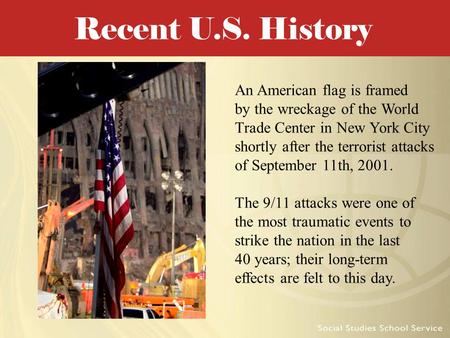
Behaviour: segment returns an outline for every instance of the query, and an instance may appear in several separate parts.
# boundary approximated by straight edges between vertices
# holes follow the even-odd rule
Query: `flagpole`
[[[97,213],[96,228],[96,235],[95,254],[94,273],[93,296],[91,317],[96,319],[97,312],[98,294],[99,272],[100,271],[99,266],[99,262],[101,241],[101,237],[102,225],[100,222],[101,216],[100,218],[100,213]]]

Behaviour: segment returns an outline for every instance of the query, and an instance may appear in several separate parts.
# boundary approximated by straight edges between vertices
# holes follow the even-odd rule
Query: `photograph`
[[[38,141],[37,272],[38,296],[37,313],[39,318],[140,318],[144,319],[205,318],[206,254],[205,218],[206,214],[205,129],[205,64],[187,62],[38,62]]]

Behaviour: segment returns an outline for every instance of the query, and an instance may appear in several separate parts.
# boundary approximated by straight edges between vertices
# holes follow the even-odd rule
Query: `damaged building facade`
[[[142,271],[135,271],[136,276],[142,277],[156,257],[171,249],[172,195],[161,188],[161,173],[165,171],[174,172],[179,169],[184,175],[183,188],[182,192],[177,192],[175,210],[176,245],[193,243],[197,235],[204,239],[205,231],[205,71],[203,63],[183,63],[144,83],[140,87],[117,99],[116,114],[116,129],[121,142],[121,154],[125,172],[135,231],[135,236],[124,253],[124,258],[137,263],[142,262]],[[55,146],[62,147],[61,206],[66,206],[80,198],[89,198],[93,196],[95,171],[95,156],[101,125],[102,107],[98,107],[53,130]],[[92,207],[82,213],[73,221],[66,224],[64,232],[62,258],[68,262],[74,262],[77,257],[92,258],[94,250],[94,231],[95,215]],[[42,185],[43,179],[42,154],[41,150],[39,170],[39,203],[44,206],[46,197],[43,193]],[[51,142],[49,133],[39,137],[39,145],[41,149]]]

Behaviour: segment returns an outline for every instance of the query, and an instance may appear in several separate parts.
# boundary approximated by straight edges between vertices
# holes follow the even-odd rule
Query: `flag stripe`
[[[119,200],[122,203],[126,201],[128,196],[127,197],[127,193],[125,181],[125,175],[121,175],[117,180],[116,183],[113,188],[112,193],[112,197],[115,201],[115,202]],[[123,189],[125,195],[121,197],[123,198],[117,198],[117,196]]]
[[[123,251],[128,244],[129,242],[133,237],[133,235],[134,233],[132,228],[128,227],[125,232],[122,236],[120,240],[117,242],[116,243],[116,247]]]
[[[116,243],[121,239],[127,230],[129,226],[128,225],[131,221],[131,212],[128,211],[121,221],[118,225],[116,229],[115,237],[116,239]]]
[[[126,224],[128,224],[132,220],[128,219],[125,219],[126,216],[131,214],[128,203],[123,203],[114,216],[114,223],[118,225],[116,231],[116,237],[117,235],[117,229],[120,228],[120,227],[125,220]]]

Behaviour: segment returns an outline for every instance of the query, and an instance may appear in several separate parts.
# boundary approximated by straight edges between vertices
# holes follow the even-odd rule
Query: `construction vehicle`
[[[39,218],[38,231],[38,269],[39,289],[46,291],[47,287],[48,279],[49,274],[54,271],[54,267],[55,261],[61,262],[62,254],[62,239],[64,235],[64,227],[65,223],[78,214],[93,205],[94,202],[92,198],[88,200],[82,198],[69,206],[61,210],[60,204],[56,201],[48,200],[47,209]],[[59,236],[61,240],[57,240]]]
[[[156,312],[159,318],[168,319],[178,318],[184,311],[193,311],[194,309],[195,300],[191,298],[165,296],[151,295],[122,295],[121,299],[123,307],[123,310],[128,309],[134,309],[138,308],[145,309],[150,309]]]
[[[68,312],[69,317],[74,317],[78,312],[78,295],[75,294],[75,289],[70,281],[67,281],[68,277],[58,271],[57,265],[61,263],[64,232],[64,227],[66,222],[75,216],[93,205],[93,199],[86,199],[82,198],[69,206],[61,210],[60,204],[56,201],[48,200],[47,209],[39,218],[38,233],[38,289],[44,291],[51,289],[52,291],[63,295],[70,305]]]
[[[63,228],[66,222],[81,212],[92,206],[94,202],[93,199],[86,199],[82,198],[69,206],[61,210],[60,204],[56,201],[48,200],[47,209],[39,219],[38,232],[39,236],[38,243],[38,257],[39,289],[46,291],[47,286],[47,278],[50,273],[53,272],[55,260],[60,261],[62,254],[62,246]],[[57,241],[58,237],[61,237],[61,240]]]
[[[165,253],[158,257],[151,267],[146,280],[148,290],[146,295],[122,295],[122,302],[124,307],[135,307],[150,308],[156,312],[160,317],[165,319],[172,318],[204,318],[205,288],[205,249],[203,241],[197,237],[195,244],[191,247],[184,244],[174,250],[174,268],[192,259],[194,272],[190,272],[186,271],[183,275],[181,285],[171,285],[165,276],[172,267],[172,252]],[[174,291],[181,286],[181,292]]]
[[[191,248],[184,244],[179,247],[175,249],[174,263],[175,267],[193,258],[194,268],[194,272],[200,272],[204,270],[205,264],[205,249],[203,241],[197,237],[195,245]],[[161,283],[163,278],[166,271],[172,268],[172,252],[168,252],[163,254],[156,259],[149,272],[145,283]]]

